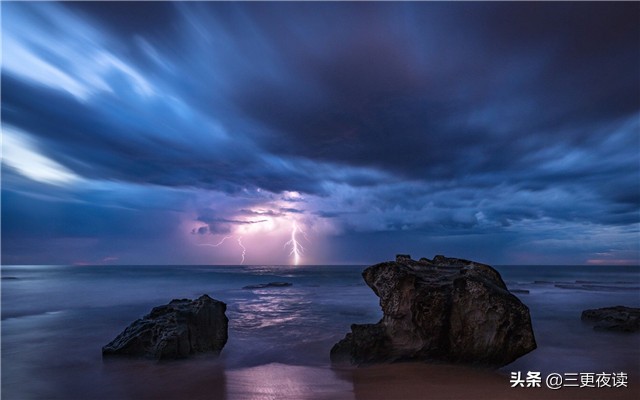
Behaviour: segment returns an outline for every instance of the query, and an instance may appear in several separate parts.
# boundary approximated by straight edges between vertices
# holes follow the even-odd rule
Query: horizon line
[[[108,267],[106,266],[119,267],[170,266],[200,266],[223,267],[263,266],[268,267],[290,267],[329,266],[372,266],[381,263],[388,262],[394,260],[388,260],[375,263],[351,263],[347,264],[339,263],[309,264],[265,264],[261,263],[257,264],[209,264],[187,263],[179,264],[171,263],[161,264],[155,263],[133,264],[107,264],[79,263],[57,264],[36,264],[32,263],[18,264],[0,264],[0,267],[21,266],[59,266],[82,267]],[[602,263],[566,264],[540,263],[538,264],[485,264],[493,267],[506,266],[515,266],[519,267],[540,266],[575,267],[581,266],[598,267],[640,267],[640,262],[636,263],[625,264],[615,263],[610,264]]]

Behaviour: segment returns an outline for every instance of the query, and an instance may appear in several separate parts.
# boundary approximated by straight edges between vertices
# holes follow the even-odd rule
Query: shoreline
[[[439,365],[420,363],[400,363],[375,366],[353,372],[354,392],[356,400],[397,399],[479,399],[495,400],[528,399],[636,399],[640,389],[639,383],[640,371],[629,372],[629,388],[575,388],[563,387],[557,390],[546,388],[544,380],[545,374],[542,374],[541,388],[511,387],[510,374],[502,370],[492,370],[454,365]]]
[[[324,400],[485,399],[636,399],[640,393],[640,335],[597,331],[579,319],[582,310],[620,303],[638,307],[637,293],[617,291],[588,292],[558,288],[550,284],[516,284],[531,291],[522,298],[530,309],[538,348],[497,371],[459,365],[415,363],[385,364],[359,368],[331,367],[329,353],[332,345],[344,337],[351,323],[369,323],[380,319],[378,298],[364,285],[358,269],[330,268],[310,268],[283,273],[282,269],[253,271],[183,269],[176,267],[158,267],[124,272],[115,269],[81,270],[63,268],[44,271],[21,271],[18,280],[3,280],[3,317],[16,316],[2,320],[2,399],[216,399],[225,400],[266,399]],[[230,337],[219,358],[199,357],[182,361],[158,363],[141,360],[102,360],[100,349],[132,321],[149,312],[152,307],[174,298],[193,296],[209,292],[229,304]],[[511,388],[510,372],[540,371],[543,377],[550,373],[628,373],[628,388],[572,388],[552,389]],[[604,276],[599,272],[513,269],[504,274],[512,282],[596,280],[600,282],[638,281],[638,273],[615,270]],[[240,289],[252,283],[291,280],[293,287],[249,291]],[[115,285],[119,288],[119,297],[106,297]]]
[[[125,368],[119,368],[117,362],[110,373],[123,391],[118,393],[126,398],[157,399],[178,399],[183,398],[233,400],[255,399],[328,400],[411,400],[415,399],[460,400],[563,399],[583,399],[587,400],[612,399],[636,399],[640,391],[640,371],[628,371],[628,388],[583,388],[563,387],[557,390],[547,388],[543,379],[540,388],[511,387],[509,372],[451,364],[429,364],[421,362],[411,362],[375,365],[366,367],[307,366],[272,363],[251,367],[232,369],[208,360],[194,363],[170,363],[158,364],[124,363]],[[141,381],[146,382],[144,386],[137,385]]]

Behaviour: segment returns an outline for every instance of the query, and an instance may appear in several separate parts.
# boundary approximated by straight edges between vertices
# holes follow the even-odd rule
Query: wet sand
[[[200,360],[195,362],[163,363],[136,362],[132,363],[115,362],[105,364],[104,374],[109,375],[116,391],[82,393],[92,397],[150,399],[210,399],[231,400],[274,399],[307,400],[357,400],[468,399],[472,400],[529,399],[637,399],[640,394],[640,374],[636,371],[629,371],[628,388],[562,388],[555,391],[545,387],[543,382],[541,388],[512,388],[508,372],[441,364],[409,363],[389,364],[358,368],[347,367],[341,368],[298,366],[274,363],[249,368],[227,369],[222,365],[213,361]],[[67,392],[68,398],[79,398],[71,392]]]
[[[629,379],[629,388],[562,388],[555,390],[544,387],[544,381],[541,388],[512,388],[509,375],[503,372],[448,365],[433,365],[418,363],[408,363],[406,364],[381,365],[351,371],[353,386],[354,398],[358,400],[397,399],[409,400],[414,399],[474,399],[478,400],[523,399],[637,399],[640,392],[639,374],[635,372]]]

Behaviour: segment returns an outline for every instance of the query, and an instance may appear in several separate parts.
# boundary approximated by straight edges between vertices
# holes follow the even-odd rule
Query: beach
[[[330,365],[329,349],[348,332],[351,323],[375,323],[381,316],[378,299],[361,279],[362,266],[225,266],[148,266],[138,267],[2,266],[2,282],[2,399],[11,399],[313,399],[532,399],[537,398],[636,399],[640,385],[640,334],[595,331],[579,317],[582,309],[622,304],[639,307],[638,269],[626,267],[498,267],[509,288],[530,291],[516,294],[530,309],[538,349],[497,370],[444,364],[408,363],[377,365],[360,368]],[[218,359],[203,354],[186,360],[164,362],[124,359],[102,359],[101,348],[134,320],[173,298],[194,298],[203,293],[228,303],[229,340]],[[546,387],[543,380],[540,388],[511,387],[510,373],[520,371],[524,377],[529,371],[538,371],[544,377],[552,373],[627,373],[627,387],[563,387],[555,391]],[[277,281],[290,282],[291,286],[243,290],[245,286]]]

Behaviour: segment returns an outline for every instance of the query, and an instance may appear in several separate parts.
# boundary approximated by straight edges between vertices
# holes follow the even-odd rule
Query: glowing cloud
[[[40,153],[35,142],[28,135],[10,127],[4,127],[2,131],[3,137],[3,162],[17,171],[24,176],[36,181],[60,186],[70,184],[80,180],[79,176],[55,161],[45,156]]]
[[[3,74],[11,75],[30,82],[68,93],[84,103],[97,95],[105,93],[117,93],[120,86],[114,76],[125,78],[137,94],[146,98],[156,94],[153,86],[133,65],[125,61],[124,55],[112,53],[110,44],[111,38],[83,20],[80,16],[57,4],[51,4],[11,8],[11,18],[3,19],[5,26],[3,30]]]

